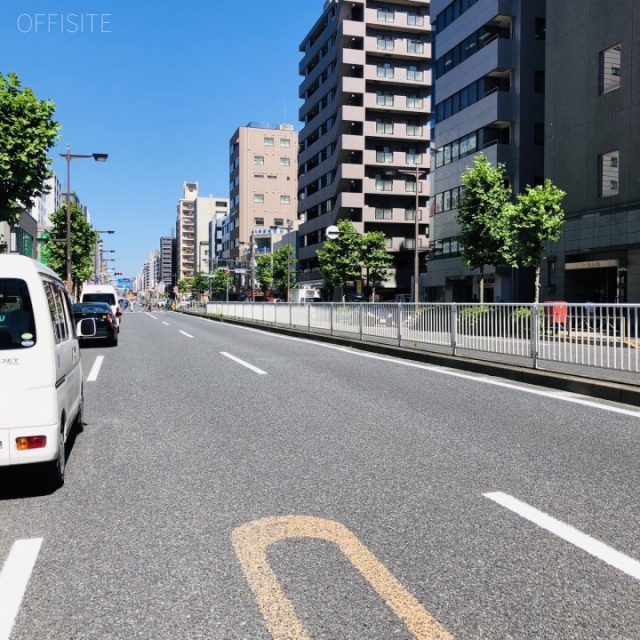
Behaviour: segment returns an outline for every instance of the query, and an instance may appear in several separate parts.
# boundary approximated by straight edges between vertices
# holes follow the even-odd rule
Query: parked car
[[[116,325],[116,320],[110,305],[104,302],[73,303],[72,310],[73,316],[76,324],[85,319],[93,320],[95,325],[95,334],[90,337],[80,337],[80,344],[91,341],[98,340],[105,341],[112,346],[117,346],[118,342],[118,329]]]
[[[114,287],[110,285],[84,285],[82,289],[79,302],[105,302],[110,305],[115,319],[116,326],[119,332],[122,313],[119,301],[119,297],[118,293]]]
[[[57,274],[43,264],[24,256],[14,254],[0,256],[0,466],[31,465],[39,464],[46,467],[45,472],[33,476],[50,487],[57,488],[64,482],[66,459],[65,444],[73,427],[82,430],[83,380],[78,335],[90,337],[93,326],[82,321],[77,327],[72,316],[70,299],[64,284]]]

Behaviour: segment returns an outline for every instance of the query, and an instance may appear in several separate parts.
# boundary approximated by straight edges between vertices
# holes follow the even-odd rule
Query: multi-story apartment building
[[[494,166],[504,162],[510,186],[516,194],[543,181],[544,170],[545,0],[431,0],[431,20],[435,31],[434,54],[434,156],[432,166],[433,189],[430,260],[427,277],[429,300],[461,301],[470,300],[479,292],[477,274],[464,266],[459,256],[457,206],[461,191],[461,176],[474,161],[476,155],[482,151]],[[525,270],[487,267],[485,271],[485,300],[531,300],[533,293],[532,281]]]
[[[220,264],[224,264],[219,261],[223,258],[223,229],[225,222],[229,218],[230,204],[229,199],[216,199],[216,209],[213,219],[209,222],[208,229],[209,255],[210,253],[209,264],[209,270],[210,272]]]
[[[268,253],[271,247],[272,227],[285,227],[288,219],[297,227],[297,212],[298,134],[291,125],[264,125],[251,123],[235,131],[230,141],[230,208],[228,225],[223,228],[223,257],[237,262],[248,262],[252,243],[254,253]]]
[[[183,187],[183,196],[179,201],[177,207],[176,234],[176,276],[177,280],[193,278],[195,274],[196,242],[196,230],[195,201],[198,196],[198,182],[184,182]]]
[[[326,0],[322,14],[299,46],[303,56],[298,69],[303,77],[299,91],[302,98],[299,167],[299,214],[298,253],[301,282],[322,285],[316,253],[325,240],[325,229],[342,219],[350,219],[359,232],[381,231],[386,235],[388,248],[394,259],[392,277],[384,286],[385,298],[395,293],[411,291],[415,242],[424,257],[427,247],[427,218],[431,96],[431,28],[429,20],[429,0]],[[421,219],[417,234],[415,228],[416,202]]]
[[[563,202],[566,220],[560,241],[549,246],[543,276],[547,299],[602,302],[640,302],[640,154],[637,147],[640,117],[640,13],[636,0],[617,0],[613,3],[594,0],[564,0],[547,4],[547,43],[545,146],[546,175],[567,194]]]

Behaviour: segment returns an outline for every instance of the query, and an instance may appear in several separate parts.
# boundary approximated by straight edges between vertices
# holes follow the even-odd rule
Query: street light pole
[[[287,303],[291,302],[290,301],[290,251],[291,247],[290,242],[290,236],[292,229],[292,220],[287,218]]]
[[[77,158],[94,158],[95,161],[104,162],[108,159],[108,154],[101,153],[85,154],[70,154],[70,145],[67,145],[67,149],[65,154],[58,154],[66,159],[66,270],[67,290],[72,294],[72,263],[71,222],[70,179],[70,168],[71,160]]]
[[[414,282],[413,293],[414,303],[416,310],[419,303],[419,250],[418,246],[419,240],[419,166],[416,164],[415,186],[416,190],[415,206],[414,237]]]

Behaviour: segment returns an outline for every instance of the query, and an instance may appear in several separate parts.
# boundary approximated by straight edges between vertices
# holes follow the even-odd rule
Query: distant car
[[[86,319],[95,321],[95,334],[88,338],[80,337],[80,345],[86,341],[101,340],[105,341],[112,346],[117,346],[118,342],[118,329],[114,315],[111,306],[105,302],[80,302],[72,305],[72,310],[74,321],[77,324],[81,321]]]
[[[112,310],[116,327],[119,332],[122,313],[119,301],[119,297],[118,293],[114,287],[110,285],[91,285],[87,284],[82,287],[79,303],[101,302],[105,302],[109,304]]]

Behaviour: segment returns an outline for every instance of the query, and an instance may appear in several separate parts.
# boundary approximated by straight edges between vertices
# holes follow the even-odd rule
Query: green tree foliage
[[[180,293],[182,294],[186,293],[189,289],[189,283],[186,279],[182,278],[182,279],[178,280],[176,284]]]
[[[480,302],[484,302],[484,266],[489,265],[495,266],[505,264],[515,266],[515,260],[509,208],[511,206],[512,192],[504,181],[505,167],[501,163],[495,169],[483,154],[479,154],[475,160],[474,166],[469,168],[462,177],[464,193],[459,202],[457,220],[460,227],[459,239],[463,263],[471,268],[480,270]]]
[[[547,179],[544,184],[534,187],[527,187],[525,193],[518,196],[516,205],[511,206],[508,210],[514,243],[515,258],[519,266],[535,267],[535,302],[539,302],[540,278],[540,267],[544,241],[555,241],[559,239],[564,221],[564,212],[560,204],[566,194]]]
[[[269,289],[276,289],[281,292],[287,291],[287,285],[291,288],[297,287],[295,249],[288,244],[282,246],[275,250],[269,255],[261,255],[256,260],[256,266],[254,272],[255,278],[259,281],[261,290],[265,292]],[[289,278],[286,277],[289,271]]]
[[[31,89],[22,87],[16,74],[10,73],[6,76],[0,75],[0,220],[12,226],[18,222],[21,211],[32,206],[35,196],[43,191],[45,180],[53,174],[49,168],[51,161],[47,154],[58,137],[59,124],[53,120],[55,105],[48,101],[39,101]]]
[[[342,289],[344,298],[344,290],[348,282],[361,277],[361,239],[350,220],[341,220],[337,224],[340,234],[335,240],[327,239],[317,254],[325,288],[330,289]]]
[[[278,289],[278,291],[287,291],[287,284],[291,289],[297,286],[295,248],[286,244],[273,251],[273,279],[272,286]],[[289,272],[289,278],[286,276]]]
[[[272,255],[259,255],[256,260],[256,265],[254,269],[254,278],[259,284],[259,288],[264,292],[271,288],[272,288],[273,282]]]
[[[75,204],[71,204],[70,216],[71,220],[71,275],[77,293],[81,285],[92,278],[94,273],[94,268],[95,249],[99,239],[99,235],[86,220],[82,208]],[[47,256],[47,265],[55,271],[64,279],[66,279],[67,202],[50,217],[52,226],[44,247],[44,251]]]
[[[388,252],[386,246],[386,240],[383,232],[370,232],[360,237],[360,260],[362,267],[365,271],[367,284],[371,289],[371,301],[375,301],[375,284],[379,282],[384,282],[389,279],[390,273],[388,270],[392,263],[392,257]]]
[[[190,288],[192,292],[200,295],[207,291],[208,291],[209,283],[208,279],[204,273],[198,271],[194,276],[188,283]]]
[[[226,293],[233,284],[233,279],[231,275],[228,271],[228,269],[222,268],[218,268],[214,270],[213,275],[214,276],[211,280],[211,289],[213,294],[219,294]]]

